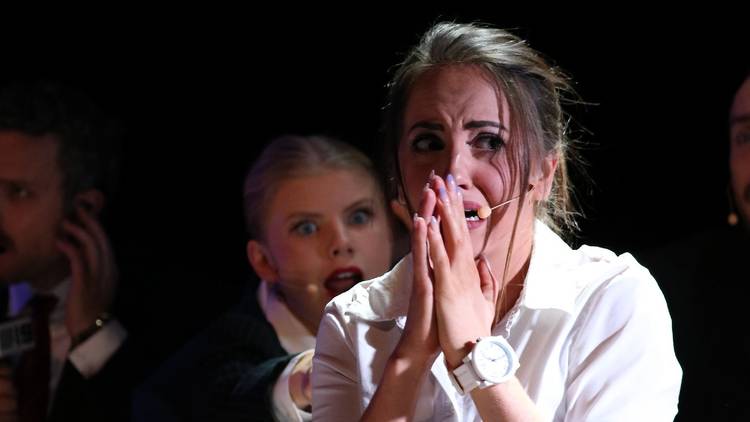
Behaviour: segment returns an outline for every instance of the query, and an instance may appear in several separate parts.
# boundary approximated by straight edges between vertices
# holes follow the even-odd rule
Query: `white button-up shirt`
[[[546,420],[563,421],[667,421],[675,418],[682,373],[674,352],[670,318],[664,298],[653,277],[628,254],[618,256],[607,250],[586,245],[574,251],[540,221],[535,226],[534,247],[523,290],[516,305],[494,329],[492,334],[505,336],[519,356],[520,367],[515,374]],[[412,279],[411,257],[407,256],[390,272],[381,277],[361,283],[328,304],[319,331],[313,371],[313,420],[346,421],[359,419],[375,393],[387,362],[403,331],[407,313]],[[461,396],[451,381],[442,356],[438,356],[421,388],[415,411],[415,421],[480,421],[470,395]]]

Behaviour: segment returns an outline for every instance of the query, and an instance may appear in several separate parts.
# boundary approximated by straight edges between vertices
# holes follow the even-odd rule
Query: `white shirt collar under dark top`
[[[258,302],[266,318],[273,327],[279,339],[281,345],[289,354],[299,353],[306,350],[315,348],[315,336],[309,333],[303,324],[294,316],[285,303],[267,281],[261,281],[257,292]]]

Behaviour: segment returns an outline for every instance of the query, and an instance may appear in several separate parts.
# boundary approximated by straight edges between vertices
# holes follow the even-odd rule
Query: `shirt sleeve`
[[[682,372],[674,352],[671,321],[663,295],[647,270],[640,267],[628,271],[599,287],[590,297],[575,328],[569,356],[569,370],[565,396],[564,421],[632,421],[637,420],[672,421],[676,415]]]
[[[116,320],[111,320],[94,334],[72,350],[68,357],[71,362],[82,375],[85,378],[90,378],[97,374],[106,364],[111,357],[120,347],[127,337],[127,332],[123,326]]]
[[[308,422],[312,420],[312,414],[298,408],[292,400],[289,388],[289,380],[294,366],[304,357],[313,353],[313,350],[308,350],[297,355],[288,363],[276,382],[273,388],[272,397],[272,401],[274,416],[278,421],[303,422]]]
[[[361,391],[353,345],[346,333],[343,322],[337,317],[335,309],[329,305],[319,327],[313,364],[312,382],[313,386],[313,420],[359,420],[363,412],[362,405]]]

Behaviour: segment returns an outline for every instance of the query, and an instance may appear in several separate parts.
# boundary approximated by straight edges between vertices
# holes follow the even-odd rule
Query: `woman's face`
[[[390,268],[392,237],[381,192],[371,176],[360,170],[333,169],[290,179],[281,183],[271,199],[266,215],[262,248],[273,271],[264,275],[254,263],[258,275],[273,283],[277,283],[289,308],[314,334],[325,306],[333,297],[347,290],[360,281],[380,276]],[[251,263],[254,257],[249,249]]]
[[[475,253],[483,250],[486,231],[492,226],[492,232],[484,251],[488,253],[495,251],[506,251],[520,199],[495,210],[491,219],[480,220],[475,213],[482,206],[492,206],[519,195],[522,189],[518,181],[511,187],[506,145],[510,134],[509,108],[504,96],[481,70],[474,67],[456,65],[430,71],[420,77],[413,86],[406,105],[398,154],[406,195],[412,207],[416,207],[431,171],[444,177],[451,173],[463,195],[467,221]],[[536,187],[527,196],[520,216],[519,227],[514,245],[530,245],[534,214],[532,201],[542,199],[548,189]],[[541,170],[536,171],[532,165],[530,181],[540,181]]]

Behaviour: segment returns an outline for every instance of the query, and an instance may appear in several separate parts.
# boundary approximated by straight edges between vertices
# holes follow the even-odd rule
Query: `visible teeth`
[[[336,278],[340,279],[351,278],[354,276],[354,272],[345,272],[337,275]]]
[[[481,219],[477,216],[472,216],[470,217],[466,217],[466,220],[469,221],[478,221]]]

